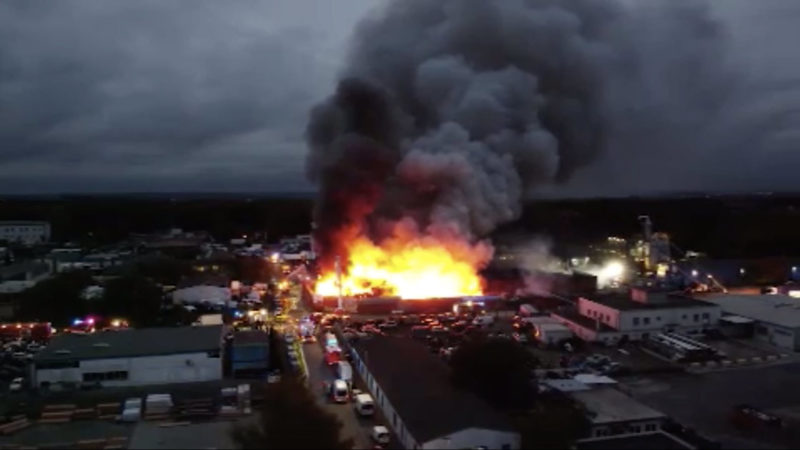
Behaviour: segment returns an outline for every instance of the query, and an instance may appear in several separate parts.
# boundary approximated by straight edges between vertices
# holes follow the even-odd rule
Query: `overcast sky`
[[[305,150],[303,135],[309,109],[333,90],[336,77],[344,62],[348,38],[356,21],[382,0],[270,0],[266,1],[142,0],[70,0],[38,2],[6,0],[0,3],[0,193],[159,191],[292,191],[312,189],[302,175]],[[712,2],[715,11],[731,31],[731,51],[752,82],[778,91],[782,99],[799,99],[800,63],[800,0],[719,0]],[[784,174],[760,176],[753,186],[789,189],[800,162],[797,149],[778,155],[768,167]],[[564,192],[576,195],[596,193],[595,180],[624,169],[617,163],[602,163],[580,175]],[[715,169],[717,178],[740,178],[742,168]],[[664,181],[662,188],[680,190],[683,186]],[[617,193],[634,190],[629,183],[617,186]],[[782,137],[796,143],[798,134]],[[794,124],[800,104],[795,104]]]

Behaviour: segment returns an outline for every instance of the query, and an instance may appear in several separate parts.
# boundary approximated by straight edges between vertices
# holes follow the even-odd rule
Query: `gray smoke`
[[[695,132],[699,121],[723,107],[734,80],[724,65],[724,35],[699,1],[677,0],[621,2],[589,0],[397,0],[365,19],[357,29],[347,67],[337,92],[314,110],[308,129],[310,149],[307,162],[310,177],[321,186],[315,219],[317,239],[324,252],[338,252],[342,233],[360,232],[380,241],[388,223],[410,217],[429,234],[445,228],[468,239],[477,239],[519,216],[522,199],[534,188],[564,181],[609,150],[609,143],[648,152],[642,136],[661,137],[655,124],[672,121],[687,136]]]

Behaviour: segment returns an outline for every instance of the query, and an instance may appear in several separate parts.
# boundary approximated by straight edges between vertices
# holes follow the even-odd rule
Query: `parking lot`
[[[798,417],[800,410],[800,390],[793,388],[800,373],[800,363],[793,362],[782,364],[703,373],[693,373],[636,377],[622,380],[621,388],[638,399],[668,415],[684,425],[689,426],[718,441],[726,448],[774,448],[778,446],[797,448],[800,444]],[[787,425],[781,430],[762,430],[740,431],[730,421],[731,409],[738,404],[748,404],[777,415],[786,421]]]

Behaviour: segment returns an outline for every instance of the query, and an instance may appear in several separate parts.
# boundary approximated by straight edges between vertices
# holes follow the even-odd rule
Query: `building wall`
[[[104,386],[127,386],[191,382],[208,381],[218,380],[222,378],[222,366],[220,357],[211,357],[207,352],[169,355],[151,356],[132,358],[100,359],[80,361],[78,367],[50,369],[36,369],[36,385],[41,386],[42,382],[57,383],[79,383],[83,382],[87,373],[98,373],[127,372],[127,378],[98,381]],[[90,383],[96,379],[88,379]]]
[[[641,310],[618,310],[603,304],[580,297],[578,304],[579,313],[594,320],[596,319],[624,334],[628,334],[630,339],[641,339],[643,334],[663,331],[669,327],[676,331],[694,333],[706,328],[715,327],[721,316],[721,308],[715,304],[704,307],[667,308]]]
[[[603,304],[595,302],[585,298],[579,298],[578,303],[578,312],[582,315],[594,319],[599,319],[599,321],[615,329],[619,329],[620,315],[620,311]]]
[[[800,349],[800,330],[781,326],[764,322],[758,322],[755,324],[754,337],[757,339],[768,343],[777,347],[793,351]]]
[[[420,447],[424,449],[460,449],[480,447],[485,447],[491,449],[519,449],[521,446],[519,434],[512,432],[506,432],[495,430],[476,428],[469,428],[423,443]]]
[[[634,421],[624,423],[604,424],[593,424],[590,428],[589,436],[586,440],[590,440],[594,438],[601,438],[611,436],[620,436],[642,434],[652,433],[660,430],[663,423],[663,419],[652,419],[654,420]]]
[[[41,222],[8,222],[6,223],[0,222],[0,240],[4,240],[12,242],[20,242],[26,244],[31,244],[47,242],[50,238],[50,227],[49,223]]]

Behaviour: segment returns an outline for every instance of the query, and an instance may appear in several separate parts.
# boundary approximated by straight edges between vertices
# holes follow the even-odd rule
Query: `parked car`
[[[526,333],[522,333],[517,332],[513,333],[512,332],[512,337],[515,341],[519,343],[524,344],[529,342],[529,339]]]
[[[760,426],[764,426],[772,428],[779,428],[784,425],[783,420],[779,417],[760,410],[750,405],[742,404],[734,406],[731,419],[734,424],[737,428],[756,428]]]
[[[373,426],[371,436],[373,440],[379,444],[385,445],[389,443],[391,438],[389,431],[385,426],[379,425],[375,425],[377,426]]]
[[[18,392],[22,390],[22,388],[24,380],[22,377],[17,377],[12,380],[9,386],[9,392]]]

